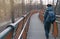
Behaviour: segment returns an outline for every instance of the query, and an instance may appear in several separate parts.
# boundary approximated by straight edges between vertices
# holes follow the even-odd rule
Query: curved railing
[[[28,30],[29,29],[30,17],[34,14],[38,12],[39,11],[33,10],[35,11],[31,11],[31,12],[26,14],[19,19],[19,20],[14,23],[12,23],[6,27],[6,29],[0,33],[0,39],[26,39]]]
[[[29,24],[28,26],[29,22],[29,18],[30,20],[29,14],[30,13],[27,14],[23,16],[17,21],[14,23],[10,23],[12,24],[8,25],[6,29],[0,33],[0,39],[17,39],[21,38],[19,36],[19,34],[22,38],[26,39],[26,36],[28,29]],[[25,34],[25,38],[24,36]],[[22,35],[22,34],[23,34],[24,35]],[[18,38],[18,37],[19,37],[20,38]],[[20,35],[20,34],[21,34],[21,35]]]

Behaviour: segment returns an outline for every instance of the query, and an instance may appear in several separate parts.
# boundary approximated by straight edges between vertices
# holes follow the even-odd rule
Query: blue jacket
[[[44,24],[46,21],[46,19],[48,15],[48,11],[53,11],[53,7],[48,7],[45,12],[44,15]]]

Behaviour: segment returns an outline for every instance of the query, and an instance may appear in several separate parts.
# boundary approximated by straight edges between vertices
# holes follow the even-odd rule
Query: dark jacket
[[[44,24],[46,21],[46,19],[48,15],[48,11],[53,11],[53,7],[48,7],[45,12],[44,15]]]

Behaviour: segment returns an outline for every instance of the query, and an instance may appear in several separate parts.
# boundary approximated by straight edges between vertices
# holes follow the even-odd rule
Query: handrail
[[[13,31],[12,36],[13,37],[14,30],[17,26],[16,25],[26,17],[29,13],[28,13],[23,16],[17,21],[14,23],[10,23],[12,24],[8,25],[6,29],[0,33],[0,39],[4,39],[6,35],[9,36],[7,34],[11,32],[9,31]]]
[[[60,24],[60,21],[55,20],[57,21],[56,22]]]
[[[25,18],[24,17],[23,15],[19,20],[14,23],[9,24],[12,25],[13,27],[17,27],[14,25],[16,25]]]
[[[34,10],[33,13],[31,12],[24,15],[17,21],[14,23],[12,23],[9,25],[7,27],[4,31],[0,33],[0,39],[9,39],[7,38],[12,39],[18,39],[18,37],[21,38],[22,36],[23,39],[27,39],[25,38],[26,36],[28,31],[30,19],[31,15],[32,15],[36,12]],[[20,37],[19,35],[20,33]]]
[[[29,17],[25,23],[20,35],[19,35],[18,39],[21,39],[24,29],[25,29],[30,17]]]
[[[14,23],[9,24],[13,26],[14,26],[18,24],[20,21],[24,19],[24,17],[25,17],[30,13],[26,13],[28,14],[23,15],[19,20]]]
[[[55,16],[60,18],[60,15],[57,15]]]
[[[14,29],[11,27],[6,28],[3,32],[0,33],[0,39],[3,39],[5,36],[6,35],[12,30]]]

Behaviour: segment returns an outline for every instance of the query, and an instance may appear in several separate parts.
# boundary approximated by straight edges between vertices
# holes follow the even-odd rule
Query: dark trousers
[[[49,38],[49,34],[51,25],[51,23],[47,22],[45,23],[44,24],[45,34],[47,39]]]

